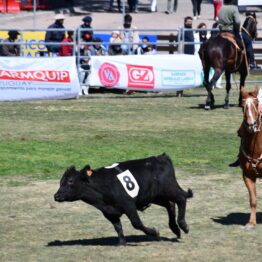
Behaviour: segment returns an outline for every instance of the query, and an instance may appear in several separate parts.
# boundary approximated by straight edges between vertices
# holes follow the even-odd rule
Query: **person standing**
[[[198,18],[198,19],[200,18],[201,10],[201,6],[202,0],[191,0],[193,8],[193,12],[194,20]]]
[[[214,20],[217,21],[219,20],[218,14],[223,4],[223,0],[213,0],[214,12]]]
[[[65,37],[65,32],[63,31],[47,31],[45,37],[45,42],[54,42],[61,43]],[[65,16],[62,14],[57,14],[55,17],[55,23],[54,23],[47,28],[49,29],[53,28],[56,29],[64,29],[63,23],[64,23]],[[60,44],[54,45],[56,44],[47,44],[46,47],[49,53],[50,52],[57,52],[57,54],[60,50]]]
[[[110,0],[109,3],[109,10],[111,13],[114,9],[113,7],[114,1],[115,0]],[[118,11],[121,12],[121,0],[117,0]]]
[[[150,8],[151,12],[157,12],[157,0],[151,0],[151,10]]]
[[[91,26],[92,21],[92,17],[90,16],[86,16],[82,19],[83,23],[84,24],[80,25],[80,29],[82,29],[80,35],[81,38],[85,38],[85,41],[90,41],[88,42],[92,41],[93,37],[93,30]],[[86,30],[83,30],[84,29]]]
[[[167,3],[167,11],[164,12],[167,14],[172,14],[172,13],[177,11],[177,6],[178,0],[168,0]]]
[[[192,17],[188,16],[184,18],[184,28],[186,29],[190,29],[184,31],[184,43],[187,42],[192,42],[192,44],[184,44],[184,54],[194,55],[195,51],[194,40],[194,35],[193,30],[189,30],[192,29],[193,19]],[[177,96],[183,96],[183,90],[181,91],[177,91]]]
[[[189,30],[185,30],[184,33],[184,42],[190,42],[194,43],[194,35],[193,30],[191,30],[189,29],[192,29],[193,19],[192,17],[188,16],[184,18],[184,28]],[[194,44],[185,44],[184,47],[184,54],[188,54],[193,55],[195,53],[195,49]]]
[[[139,40],[139,35],[136,27],[132,25],[132,17],[130,14],[126,14],[124,17],[124,21],[123,28],[128,30],[121,30],[120,34],[120,38],[122,41],[123,42],[122,47],[124,54],[133,54],[136,49],[137,49]],[[129,30],[132,29],[134,30]]]

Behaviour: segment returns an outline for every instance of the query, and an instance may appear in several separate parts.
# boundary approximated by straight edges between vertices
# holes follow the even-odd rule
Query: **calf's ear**
[[[88,177],[92,176],[93,172],[90,166],[91,165],[86,165],[80,172],[81,174]]]
[[[66,171],[65,170],[65,175],[71,175],[75,173],[76,171],[76,169],[74,165],[73,165],[69,167],[68,167]]]

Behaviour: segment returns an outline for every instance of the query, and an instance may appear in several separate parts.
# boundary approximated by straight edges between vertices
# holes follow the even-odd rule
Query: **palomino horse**
[[[243,113],[243,121],[239,130],[239,134],[242,139],[240,148],[239,157],[240,163],[242,170],[243,174],[243,178],[249,193],[251,212],[249,221],[246,225],[245,229],[252,229],[256,224],[256,207],[257,203],[256,192],[256,179],[262,176],[262,138],[261,119],[261,115],[258,110],[258,100],[257,96],[258,92],[258,87],[255,91],[247,93],[245,92],[244,88],[241,88],[242,101]]]
[[[230,79],[231,77],[231,73],[239,72],[240,76],[240,88],[245,85],[245,80],[247,76],[248,72],[248,67],[247,62],[246,53],[241,51],[238,47],[242,45],[241,41],[236,42],[233,37],[233,34],[227,33],[221,33],[202,44],[199,51],[199,55],[202,62],[204,74],[204,85],[208,93],[206,101],[205,109],[210,109],[214,108],[215,100],[213,95],[212,90],[220,76],[225,72],[226,82],[226,92],[225,103],[224,108],[229,108],[229,94],[231,87]],[[252,16],[248,16],[245,21],[243,25],[245,32],[249,34],[250,37],[255,37],[257,29],[256,28],[257,23],[255,18]],[[214,74],[211,80],[209,82],[209,75],[211,66],[214,68]],[[241,96],[239,94],[239,104],[241,100]]]

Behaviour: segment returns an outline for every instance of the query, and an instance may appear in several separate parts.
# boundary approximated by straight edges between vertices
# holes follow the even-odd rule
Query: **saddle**
[[[237,42],[234,34],[227,32],[221,32],[219,35],[224,38],[228,40],[236,47],[237,51],[240,51],[244,49],[242,48],[240,48],[239,44]]]
[[[242,40],[236,38],[234,34],[227,32],[222,32],[218,34],[220,35],[219,36],[226,39],[231,42],[236,49],[237,53],[237,55],[234,60],[235,60],[235,70],[237,70],[243,58],[244,59],[245,59],[246,62],[245,62],[247,70],[248,72],[248,64],[246,55],[246,51],[243,43]]]

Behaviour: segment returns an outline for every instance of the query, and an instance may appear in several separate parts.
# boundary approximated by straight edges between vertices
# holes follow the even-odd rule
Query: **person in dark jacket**
[[[188,30],[190,31],[185,30],[184,33],[184,42],[191,42],[194,44],[184,44],[184,54],[194,55],[195,51],[194,40],[194,34],[193,30]],[[184,28],[188,29],[192,29],[193,19],[192,17],[188,16],[184,18]],[[183,96],[183,90],[179,91],[177,91],[177,96]]]
[[[46,34],[45,38],[45,42],[56,42],[61,43],[65,37],[65,31],[47,31]],[[48,29],[52,28],[59,29],[64,29],[63,23],[64,23],[65,16],[62,14],[57,14],[55,17],[55,23],[49,26]],[[51,52],[59,52],[60,48],[61,45],[57,45],[53,44],[54,45],[49,44],[51,45],[46,45],[48,51]]]
[[[184,47],[184,54],[187,54],[194,55],[195,51],[195,49],[194,44],[185,44]],[[184,42],[194,42],[194,34],[192,30],[190,31],[185,31],[184,34]],[[189,16],[184,18],[184,28],[189,29],[191,29],[192,28],[193,18]]]
[[[90,16],[86,16],[82,19],[83,23],[84,24],[80,25],[81,30],[82,29],[86,29],[87,30],[82,30],[80,34],[81,36],[81,38],[85,38],[86,43],[87,42],[91,42],[93,38],[93,31],[91,25],[92,21],[92,17]],[[88,35],[90,36],[87,36]]]
[[[21,50],[20,45],[14,44],[8,44],[4,45],[0,45],[0,56],[20,56],[20,54]],[[20,34],[18,31],[14,31],[12,30],[8,32],[9,37],[6,39],[2,41],[4,42],[16,42],[17,39]]]

